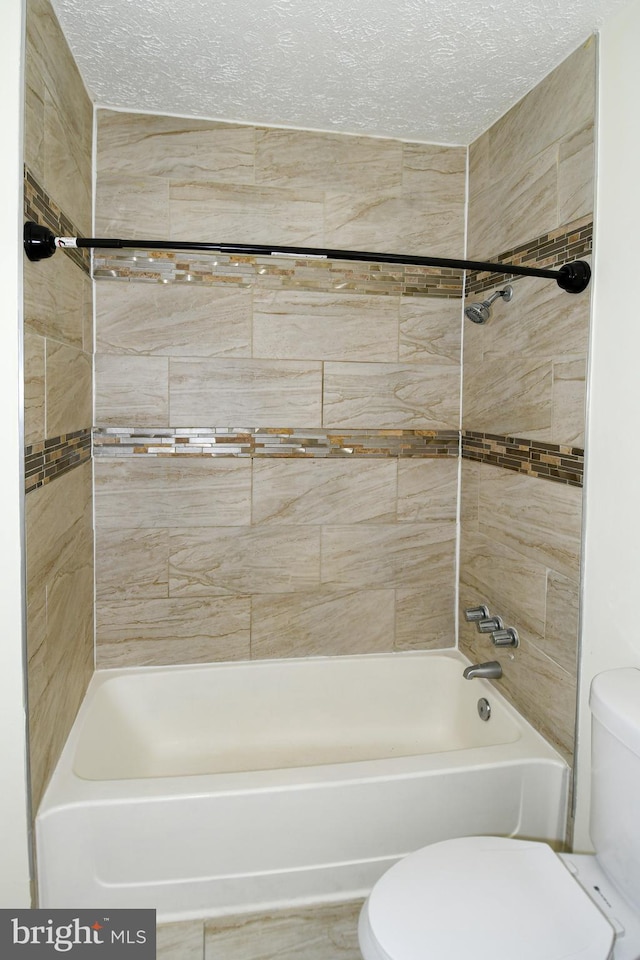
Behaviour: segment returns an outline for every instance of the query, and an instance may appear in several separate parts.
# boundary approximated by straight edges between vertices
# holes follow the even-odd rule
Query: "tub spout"
[[[487,679],[499,679],[502,675],[502,667],[498,661],[491,661],[468,666],[463,672],[464,679],[482,678]]]

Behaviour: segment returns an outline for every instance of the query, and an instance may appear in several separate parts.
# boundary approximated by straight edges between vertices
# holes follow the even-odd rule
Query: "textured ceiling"
[[[102,106],[279,126],[347,132],[453,144],[468,144],[517,101],[628,0],[107,0],[53,0],[53,4],[92,99]]]

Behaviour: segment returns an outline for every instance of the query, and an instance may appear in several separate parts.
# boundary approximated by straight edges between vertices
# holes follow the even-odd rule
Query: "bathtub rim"
[[[240,666],[263,668],[274,665],[336,661],[437,659],[442,658],[458,663],[462,671],[471,661],[457,649],[440,650],[406,651],[321,657],[226,661],[175,665],[120,667],[97,670],[93,675],[37,812],[36,823],[63,807],[137,801],[144,802],[219,794],[268,793],[293,789],[330,788],[332,784],[420,777],[490,764],[507,765],[545,762],[563,769],[567,779],[571,768],[562,756],[518,711],[498,688],[486,680],[478,678],[470,681],[481,696],[498,700],[521,734],[515,741],[433,753],[305,766],[224,773],[208,773],[155,777],[91,780],[80,777],[74,770],[74,758],[84,719],[99,688],[111,678],[146,673],[181,673],[206,669],[225,670]]]

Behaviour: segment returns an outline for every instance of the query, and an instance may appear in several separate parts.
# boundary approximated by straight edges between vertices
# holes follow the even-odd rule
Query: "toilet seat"
[[[570,956],[574,960],[609,960],[614,942],[614,930],[551,848],[543,843],[492,837],[469,837],[449,840],[430,845],[402,859],[379,880],[361,912],[360,942],[364,960],[493,960],[559,960]]]

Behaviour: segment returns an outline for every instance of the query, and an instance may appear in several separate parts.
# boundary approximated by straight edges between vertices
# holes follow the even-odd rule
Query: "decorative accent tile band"
[[[265,288],[313,290],[320,292],[347,292],[371,295],[419,297],[458,298],[462,295],[462,273],[456,269],[296,258],[244,256],[163,251],[129,250],[119,253],[111,250],[107,255],[94,253],[94,278],[99,279],[120,279],[170,283],[180,282],[250,286],[257,282]],[[593,225],[590,217],[585,217],[492,258],[499,263],[508,262],[525,266],[553,269],[589,254],[591,250]],[[518,279],[506,274],[471,271],[467,276],[466,295],[483,292],[500,283]]]
[[[94,456],[100,457],[163,456],[331,458],[342,457],[375,458],[400,457],[457,457],[459,453],[459,432],[454,430],[400,430],[388,429],[354,430],[282,428],[171,428],[147,429],[125,428],[95,428],[93,436]]]
[[[347,292],[371,295],[400,295],[412,297],[460,298],[462,293],[462,275],[455,269],[347,261],[268,256],[212,254],[191,254],[184,252],[132,250],[118,254],[114,250],[103,256],[99,251],[94,254],[94,278],[99,279],[121,279],[160,282],[215,284],[250,286],[257,282],[264,288],[326,292]]]
[[[91,459],[91,428],[48,439],[43,442],[25,447],[25,493],[32,491]]]
[[[24,213],[26,219],[50,228],[56,236],[77,236],[81,235],[78,229],[51,198],[30,170],[25,165],[24,172]],[[89,275],[90,271],[91,254],[88,249],[65,249],[64,253],[69,257]]]
[[[581,259],[590,254],[592,250],[593,221],[590,215],[541,236],[533,240],[491,258],[491,262],[506,263],[544,269],[555,269],[566,263]],[[505,274],[473,271],[467,277],[466,296],[482,293],[499,284],[516,281],[520,278]]]
[[[281,428],[137,428],[114,427],[93,429],[93,453],[98,458],[187,456],[194,457],[383,458],[430,458],[457,457],[460,452],[460,434],[453,430],[353,430]],[[583,486],[584,452],[581,448],[501,435],[462,431],[462,457],[516,471],[529,475],[575,486]],[[89,428],[25,447],[25,488],[27,493],[91,459],[92,435]]]
[[[576,447],[549,443],[542,441],[462,430],[462,457],[473,460],[513,470],[533,476],[575,486],[583,486],[584,458],[584,449]]]
[[[456,299],[462,296],[462,273],[455,269],[328,260],[247,256],[140,250],[95,252],[93,276],[97,279],[121,279],[151,282],[181,282],[249,286],[258,281],[265,288],[313,290],[320,292],[350,292],[358,294]],[[493,257],[495,261],[552,269],[591,253],[593,222],[589,215]],[[24,167],[24,211],[26,219],[48,226],[57,236],[77,236],[81,233],[48,194],[31,171]],[[466,296],[479,293],[515,278],[506,274],[469,272],[466,279]],[[64,250],[85,272],[90,273],[91,255],[87,248]]]

